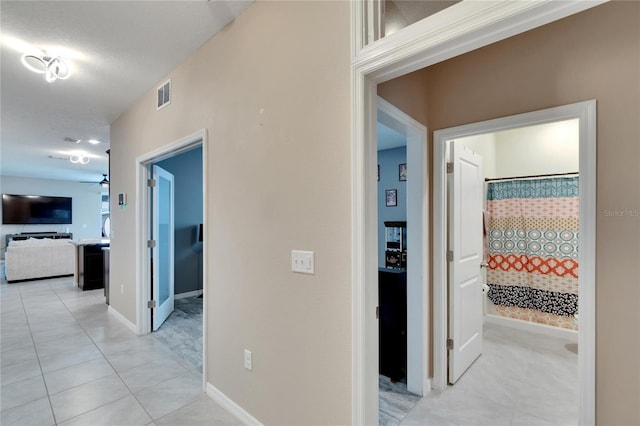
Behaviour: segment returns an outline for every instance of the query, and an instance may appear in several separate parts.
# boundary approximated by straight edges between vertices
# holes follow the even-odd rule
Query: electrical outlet
[[[252,352],[248,350],[245,349],[244,352],[244,368],[250,371],[252,371]]]
[[[314,251],[309,251],[291,250],[291,267],[293,272],[303,273],[308,274],[314,274]]]

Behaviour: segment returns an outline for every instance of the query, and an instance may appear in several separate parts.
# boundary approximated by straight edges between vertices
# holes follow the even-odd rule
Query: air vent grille
[[[168,80],[158,87],[157,92],[157,109],[159,110],[169,104],[171,100],[171,80]]]

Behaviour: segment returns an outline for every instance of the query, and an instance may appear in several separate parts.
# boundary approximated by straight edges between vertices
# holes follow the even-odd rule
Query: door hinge
[[[156,246],[156,241],[154,240],[148,240],[147,243],[147,247],[150,248],[155,248]]]
[[[452,261],[454,260],[454,255],[453,251],[449,250],[448,252],[447,250],[447,261],[451,262]]]
[[[152,188],[156,186],[156,180],[154,179],[148,179],[147,182],[148,187],[151,187]]]
[[[447,339],[447,349],[449,350],[453,350],[454,348],[454,343],[453,339],[449,339],[451,338]]]
[[[454,171],[454,163],[452,162],[448,162],[447,161],[446,166],[447,173],[453,173]]]
[[[149,300],[147,305],[149,309],[157,308],[156,307],[156,301],[154,300]]]
[[[379,306],[376,306],[375,315],[376,315],[376,319],[379,319]]]

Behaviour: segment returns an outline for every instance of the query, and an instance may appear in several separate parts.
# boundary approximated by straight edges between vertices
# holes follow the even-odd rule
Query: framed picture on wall
[[[385,190],[385,194],[386,206],[389,207],[393,206],[397,206],[397,190],[395,189],[387,189],[389,190]]]
[[[401,163],[403,164],[399,164],[399,181],[406,181],[407,179],[407,164],[405,163]]]

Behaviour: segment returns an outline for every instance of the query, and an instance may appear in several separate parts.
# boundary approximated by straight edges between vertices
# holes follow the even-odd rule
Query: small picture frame
[[[377,180],[379,183],[380,179],[380,166],[378,163],[377,168]]]
[[[385,195],[386,207],[392,207],[397,206],[397,189],[387,189],[389,190],[385,190]]]
[[[407,164],[405,163],[401,163],[403,164],[399,164],[399,181],[406,181],[407,179]]]

